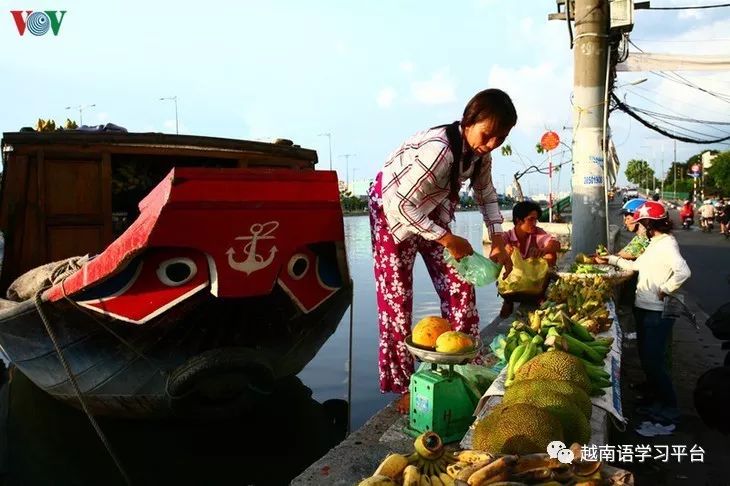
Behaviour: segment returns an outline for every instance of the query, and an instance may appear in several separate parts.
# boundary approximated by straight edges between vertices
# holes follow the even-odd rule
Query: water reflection
[[[376,316],[376,303],[372,262],[369,220],[368,215],[345,217],[345,232],[349,264],[354,282],[354,307],[352,413],[353,429],[360,427],[369,418],[395,398],[393,394],[382,395],[379,390],[377,365],[378,335]],[[323,347],[315,358],[298,376],[314,390],[316,399],[321,400],[334,397],[347,399],[347,370],[349,326],[349,314],[347,312],[335,333]],[[440,314],[440,304],[423,261],[418,257],[414,271],[414,319],[430,314]],[[452,224],[453,232],[468,239],[475,249],[482,248],[482,218],[479,212],[459,212]],[[494,285],[477,289],[477,302],[482,326],[486,325],[497,315],[501,301],[497,297]]]
[[[100,420],[100,424],[134,484],[227,484],[284,485],[344,438],[347,422],[346,402],[338,401],[320,403],[312,399],[312,391],[295,376],[279,383],[273,395],[249,416],[238,420],[193,423],[116,420]],[[80,412],[58,402],[37,388],[20,373],[15,373],[10,385],[8,402],[2,404],[3,412],[8,411],[6,436],[8,447],[3,462],[6,474],[3,483],[9,485],[24,484],[124,484],[113,463],[84,415]]]

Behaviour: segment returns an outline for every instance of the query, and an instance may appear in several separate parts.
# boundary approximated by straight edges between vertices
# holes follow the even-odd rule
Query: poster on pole
[[[601,147],[602,135],[601,129],[596,128],[591,129],[585,129],[576,133],[573,158],[574,173],[573,178],[573,186],[596,187],[604,185],[604,159]]]

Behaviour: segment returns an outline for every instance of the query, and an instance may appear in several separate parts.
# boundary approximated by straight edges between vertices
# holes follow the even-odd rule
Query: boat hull
[[[299,373],[334,332],[351,301],[352,287],[348,285],[341,288],[314,311],[304,314],[291,301],[288,295],[278,288],[265,298],[223,299],[204,292],[194,296],[143,326],[138,326],[91,312],[68,300],[41,303],[40,313],[32,299],[0,313],[0,344],[16,367],[40,388],[56,398],[79,407],[78,397],[58,356],[57,348],[47,331],[43,316],[55,335],[57,346],[65,358],[91,412],[96,415],[143,418],[228,416],[243,413],[258,396],[266,395],[275,381]]]

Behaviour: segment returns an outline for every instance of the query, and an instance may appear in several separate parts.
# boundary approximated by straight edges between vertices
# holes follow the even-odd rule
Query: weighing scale
[[[407,348],[412,355],[423,363],[430,363],[430,367],[423,366],[411,376],[409,388],[410,396],[409,422],[406,432],[415,437],[424,432],[432,431],[438,434],[445,443],[461,440],[474,420],[473,414],[479,397],[475,397],[462,375],[454,371],[454,366],[468,363],[478,354],[481,347],[481,341],[476,339],[474,348],[462,353],[446,353],[438,352],[415,345],[409,335],[405,342]]]

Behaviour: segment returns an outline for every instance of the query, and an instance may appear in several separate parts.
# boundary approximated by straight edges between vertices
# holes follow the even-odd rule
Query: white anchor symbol
[[[261,224],[257,222],[250,227],[251,236],[241,236],[234,238],[237,240],[251,240],[244,246],[243,251],[246,255],[246,259],[242,261],[236,261],[234,258],[235,251],[232,247],[226,251],[229,266],[235,270],[244,272],[248,275],[269,265],[273,260],[277,251],[276,246],[272,246],[269,252],[269,256],[266,260],[261,256],[256,253],[256,245],[258,240],[267,239],[275,239],[275,237],[269,235],[278,228],[280,222],[274,221]]]

